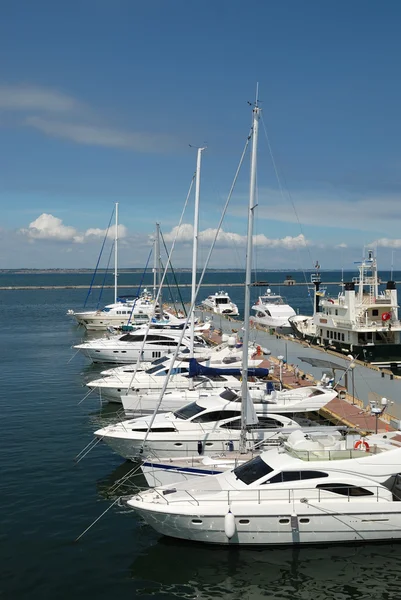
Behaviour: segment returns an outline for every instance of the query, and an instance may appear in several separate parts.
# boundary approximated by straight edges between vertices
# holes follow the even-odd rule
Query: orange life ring
[[[382,321],[384,321],[384,322],[389,320],[390,318],[391,320],[391,313],[387,312],[384,312],[381,317]]]
[[[365,450],[365,452],[369,452],[370,448],[370,447],[367,441],[365,440],[358,440],[354,445],[354,449],[360,449],[360,448]]]

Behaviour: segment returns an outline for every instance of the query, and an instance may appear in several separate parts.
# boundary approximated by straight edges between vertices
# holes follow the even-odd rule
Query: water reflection
[[[214,598],[239,598],[254,599],[262,597],[293,600],[297,598],[319,600],[336,600],[376,598],[399,599],[399,555],[401,544],[356,545],[246,549],[225,548],[181,542],[162,537],[155,544],[137,558],[131,566],[131,577],[139,584],[137,591],[142,594],[151,594],[159,597],[194,598],[206,600]]]
[[[97,480],[96,484],[99,495],[104,498],[113,501],[122,496],[133,495],[140,489],[147,488],[146,480],[140,468],[140,462],[135,463],[131,461],[125,461],[117,467],[107,476]]]

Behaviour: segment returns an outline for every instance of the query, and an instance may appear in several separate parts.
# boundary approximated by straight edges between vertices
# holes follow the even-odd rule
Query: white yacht
[[[319,410],[337,396],[337,392],[331,388],[324,388],[317,386],[311,386],[286,390],[276,390],[269,387],[272,382],[250,377],[248,381],[248,398],[253,402],[258,413],[270,413],[291,414],[295,412],[313,412]],[[241,377],[222,375],[214,378],[203,376],[196,376],[193,381],[193,389],[189,389],[189,382],[186,378],[186,387],[171,389],[168,385],[159,408],[159,412],[175,411],[185,404],[218,395],[237,404],[239,409],[241,405]],[[130,415],[141,415],[152,414],[159,404],[160,390],[142,390],[135,388],[128,394],[121,394],[120,398],[125,412]]]
[[[130,499],[127,504],[135,509],[158,533],[180,539],[226,545],[294,545],[314,543],[372,542],[401,539],[401,478],[399,474],[401,461],[401,448],[382,453],[338,461],[326,460],[310,462],[273,449],[229,471],[179,482],[171,486],[160,487],[139,493]]]
[[[329,431],[322,430],[306,432],[298,429],[289,434],[280,447],[282,451],[308,462],[326,460],[341,460],[362,457],[368,453],[373,454],[394,449],[401,446],[400,442],[395,440],[399,432],[395,431],[364,436],[359,434],[330,428]],[[154,487],[174,484],[180,481],[187,481],[194,477],[202,477],[213,474],[218,474],[234,468],[261,453],[259,451],[252,455],[229,451],[213,456],[170,457],[166,458],[150,457],[145,459],[140,466],[149,487]]]
[[[223,314],[229,316],[238,316],[239,314],[237,305],[232,302],[227,292],[223,291],[216,292],[218,293],[210,295],[201,303],[203,307],[210,309],[213,313],[218,314]]]
[[[369,249],[368,256],[359,265],[359,276],[344,284],[344,289],[335,297],[328,296],[325,290],[320,287],[321,277],[318,271],[311,276],[315,289],[315,307],[313,316],[297,315],[289,319],[294,332],[298,337],[325,349],[329,349],[352,355],[357,359],[382,367],[397,368],[397,362],[401,367],[401,322],[399,321],[396,282],[388,281],[383,292],[379,290],[380,283],[378,278],[377,263],[373,251]]]
[[[187,405],[174,412],[160,413],[153,417],[147,416],[120,422],[97,430],[94,435],[104,441],[116,452],[127,459],[136,460],[143,456],[186,456],[200,454],[208,455],[226,451],[229,447],[238,451],[241,433],[241,403],[228,400],[222,396],[209,396]],[[286,416],[273,413],[261,404],[255,404],[254,409],[257,415],[257,423],[248,426],[246,433],[246,442],[247,450],[278,444],[285,429],[288,433],[304,424],[308,424],[307,420],[299,422]]]
[[[97,388],[100,395],[108,400],[121,403],[121,396],[126,394],[145,395],[153,392],[158,397],[157,393],[163,386],[172,359],[168,357],[156,360],[144,370],[136,370],[134,365],[124,368],[114,369],[103,372],[101,378],[91,381],[86,384],[89,388]],[[240,369],[242,365],[242,348],[237,347],[236,338],[230,337],[228,343],[224,343],[214,348],[202,349],[204,356],[197,355],[199,361],[211,368],[221,368]],[[189,382],[189,359],[183,353],[175,363],[168,385],[168,395],[173,391],[186,390],[190,387]],[[197,377],[194,383],[195,388],[207,388],[212,391],[215,387],[229,386],[240,387],[239,376],[233,377],[229,373],[226,375],[217,375],[213,378],[203,376]],[[256,346],[250,345],[249,350],[249,368],[256,368],[261,364],[263,357],[255,356],[257,351]],[[184,397],[180,403],[164,410],[174,410],[188,401]],[[265,370],[260,376],[267,376],[269,371]],[[129,403],[129,397],[124,400]]]
[[[138,328],[125,334],[108,338],[102,338],[85,342],[74,347],[95,363],[101,362],[120,363],[132,363],[138,360],[150,361],[174,352],[179,345],[181,351],[190,348],[190,340],[186,335],[180,340],[182,328],[151,328],[147,334],[147,327],[138,327]],[[195,336],[195,349],[205,351],[207,345],[204,339],[200,336]]]
[[[132,402],[137,402],[139,397],[153,396],[157,399],[167,377],[172,358],[163,364],[154,366],[144,371],[137,372],[134,378],[132,374],[124,376],[113,376],[97,379],[87,383],[87,387],[97,389],[102,397],[106,397],[110,401],[121,403],[121,397],[129,398]],[[177,397],[180,398],[180,392],[188,390],[192,385],[197,388],[205,388],[211,391],[220,387],[227,386],[238,390],[241,386],[239,369],[237,366],[238,376],[227,374],[212,377],[202,376],[191,376],[189,361],[175,361],[168,380],[166,393],[171,395],[177,392]],[[174,409],[182,405],[186,401],[181,401]],[[264,369],[266,377],[269,369]],[[170,407],[164,410],[172,410]]]
[[[105,306],[104,308],[97,310],[79,312],[69,311],[68,314],[74,316],[78,323],[82,325],[88,330],[106,330],[110,327],[118,327],[127,325],[129,323],[133,325],[144,324],[148,322],[154,310],[154,303],[153,296],[145,289],[139,297],[133,296],[121,296],[117,297],[116,302]]]
[[[252,310],[256,313],[250,317],[254,323],[262,325],[267,328],[292,329],[288,319],[296,314],[293,308],[287,304],[283,296],[277,294],[273,294],[268,287],[265,294],[260,296],[257,301],[252,307]]]

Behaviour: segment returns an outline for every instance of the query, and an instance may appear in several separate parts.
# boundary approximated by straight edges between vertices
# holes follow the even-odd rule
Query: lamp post
[[[277,357],[280,362],[279,363],[279,367],[280,369],[279,374],[280,380],[280,389],[282,389],[282,380],[283,364],[284,356],[282,355],[280,355]]]
[[[354,373],[355,367],[356,365],[354,361],[352,361],[349,366],[349,368],[351,371],[352,392],[352,403],[354,406],[355,402],[355,398],[354,379]]]
[[[371,406],[371,413],[375,415],[376,419],[375,420],[375,434],[379,433],[378,432],[378,419],[380,415],[384,412],[387,406],[388,402],[388,400],[384,397],[382,398],[381,399],[381,406]]]

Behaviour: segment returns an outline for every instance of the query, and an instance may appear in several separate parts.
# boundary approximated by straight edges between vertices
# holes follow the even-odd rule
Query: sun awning
[[[345,371],[347,370],[347,367],[337,363],[327,360],[317,358],[305,357],[298,357],[298,360],[305,362],[309,364],[314,367],[332,369],[332,370],[337,369]]]

